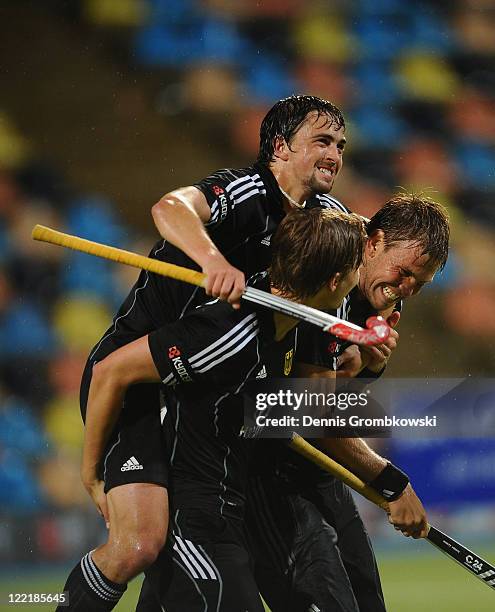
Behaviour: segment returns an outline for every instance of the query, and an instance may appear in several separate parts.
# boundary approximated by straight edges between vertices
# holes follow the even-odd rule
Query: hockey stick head
[[[390,327],[382,316],[372,316],[367,319],[366,324],[366,328],[360,329],[355,329],[342,323],[337,323],[328,328],[328,332],[342,339],[352,343],[368,346],[373,346],[383,342],[389,337],[390,331]]]

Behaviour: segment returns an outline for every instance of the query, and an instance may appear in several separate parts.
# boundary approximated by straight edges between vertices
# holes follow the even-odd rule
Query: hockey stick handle
[[[351,488],[362,495],[370,501],[388,512],[388,502],[376,491],[366,484],[357,476],[324,453],[319,450],[309,443],[297,433],[293,433],[288,445],[296,452],[342,481]]]
[[[358,477],[347,469],[317,449],[297,434],[293,433],[289,445],[292,449],[334,476],[378,506],[388,512],[389,504],[380,494],[366,484]],[[484,559],[435,527],[428,524],[428,533],[425,539],[447,556],[491,588],[495,590],[495,567]]]
[[[200,272],[140,255],[126,250],[106,245],[65,233],[37,224],[32,231],[32,238],[36,240],[50,243],[104,258],[195,285],[204,287],[206,276]],[[251,287],[247,287],[242,297],[276,311],[316,325],[342,339],[359,344],[374,345],[381,343],[388,337],[390,329],[383,319],[373,318],[373,323],[366,329],[311,308]]]
[[[61,246],[121,263],[198,286],[204,286],[206,276],[199,272],[144,256],[125,250],[78,237],[55,230],[42,225],[36,225],[32,231],[32,239]]]

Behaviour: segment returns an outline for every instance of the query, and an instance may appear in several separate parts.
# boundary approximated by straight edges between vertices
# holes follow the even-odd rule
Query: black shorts
[[[160,384],[137,384],[128,388],[125,395],[123,408],[105,451],[99,470],[99,476],[105,483],[105,492],[120,485],[136,483],[151,483],[168,488],[169,463],[168,446],[162,426]],[[88,363],[83,375],[81,390],[83,420],[85,413],[84,409],[91,379],[92,366]]]
[[[377,568],[370,542],[349,490],[339,481],[328,482],[322,490],[315,490],[314,499],[308,499],[300,494],[287,491],[280,478],[275,477],[253,477],[249,482],[246,515],[246,523],[250,550],[255,562],[255,577],[261,593],[273,612],[305,612],[312,610],[339,612],[385,612],[385,607]]]
[[[206,610],[214,610],[220,612],[265,612],[252,572],[243,532],[242,520],[226,518],[215,513],[197,509],[184,509],[175,511],[166,545],[156,563],[146,571],[146,581],[136,611],[165,609],[169,612],[202,612]],[[150,601],[152,596],[163,606],[155,608]]]

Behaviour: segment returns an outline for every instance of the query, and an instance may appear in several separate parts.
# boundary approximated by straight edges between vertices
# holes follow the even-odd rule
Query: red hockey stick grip
[[[381,343],[387,339],[390,333],[390,328],[384,318],[379,316],[372,316],[366,320],[366,328],[357,330],[350,328],[344,324],[338,323],[329,328],[328,332],[336,336],[349,342],[362,345],[373,346]]]

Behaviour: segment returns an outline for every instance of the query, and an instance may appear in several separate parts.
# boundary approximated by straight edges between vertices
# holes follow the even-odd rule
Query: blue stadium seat
[[[42,498],[40,490],[27,464],[24,460],[21,455],[16,452],[8,450],[4,450],[0,455],[0,503],[3,510],[22,515],[28,515],[40,510],[42,506]]]
[[[207,18],[201,26],[201,59],[204,61],[214,61],[222,63],[235,64],[239,63],[240,59],[248,50],[248,44],[242,39],[234,25],[228,21],[211,18]]]
[[[447,23],[437,18],[434,14],[417,11],[410,16],[409,21],[411,36],[414,46],[444,54],[451,52],[456,48],[457,44],[454,32],[449,28]]]
[[[22,302],[9,309],[3,316],[0,326],[0,356],[4,357],[21,356],[25,358],[38,355],[47,355],[56,347],[56,340],[48,322],[40,309],[25,298]]]
[[[151,24],[167,24],[188,21],[193,16],[199,12],[198,4],[197,0],[147,0],[150,9],[149,20]]]
[[[67,266],[62,270],[61,287],[66,293],[79,293],[90,294],[112,305],[119,303],[122,296],[118,290],[115,280],[112,268],[112,264],[103,259],[81,253],[71,253]]]
[[[457,161],[461,167],[463,176],[474,188],[487,188],[490,190],[495,190],[495,153],[493,147],[484,143],[466,140],[458,143],[455,149],[455,154]]]
[[[17,397],[11,396],[4,401],[0,413],[0,446],[23,453],[26,457],[37,459],[48,453],[48,443],[40,424],[33,415],[29,406],[23,401]]]
[[[139,30],[134,38],[134,58],[138,64],[153,67],[165,67],[170,66],[176,68],[186,67],[192,63],[201,59],[201,23],[189,23],[178,26],[170,25],[151,25]]]
[[[292,75],[288,66],[284,65],[278,60],[265,54],[257,57],[245,74],[244,85],[249,103],[254,104],[271,104],[275,100],[284,98],[299,90],[297,83]]]
[[[353,31],[360,43],[361,51],[360,56],[365,59],[369,59],[387,61],[392,61],[400,51],[410,43],[410,34],[408,30],[407,20],[393,16],[388,18],[371,16],[360,18],[354,25]]]
[[[369,103],[389,105],[394,103],[398,97],[398,89],[395,80],[391,74],[389,68],[384,62],[378,61],[364,61],[357,64],[352,73],[353,77],[358,81],[359,93],[363,103]]]
[[[120,220],[117,216],[115,209],[112,203],[100,196],[88,196],[76,199],[71,202],[67,215],[67,227],[69,232],[88,239],[114,245],[121,246],[125,238],[125,232]]]
[[[357,126],[362,146],[368,146],[372,148],[378,147],[386,149],[397,149],[409,132],[407,125],[397,117],[392,114],[388,108],[381,108],[368,105],[370,106],[363,106],[353,111],[351,115],[351,121]]]

